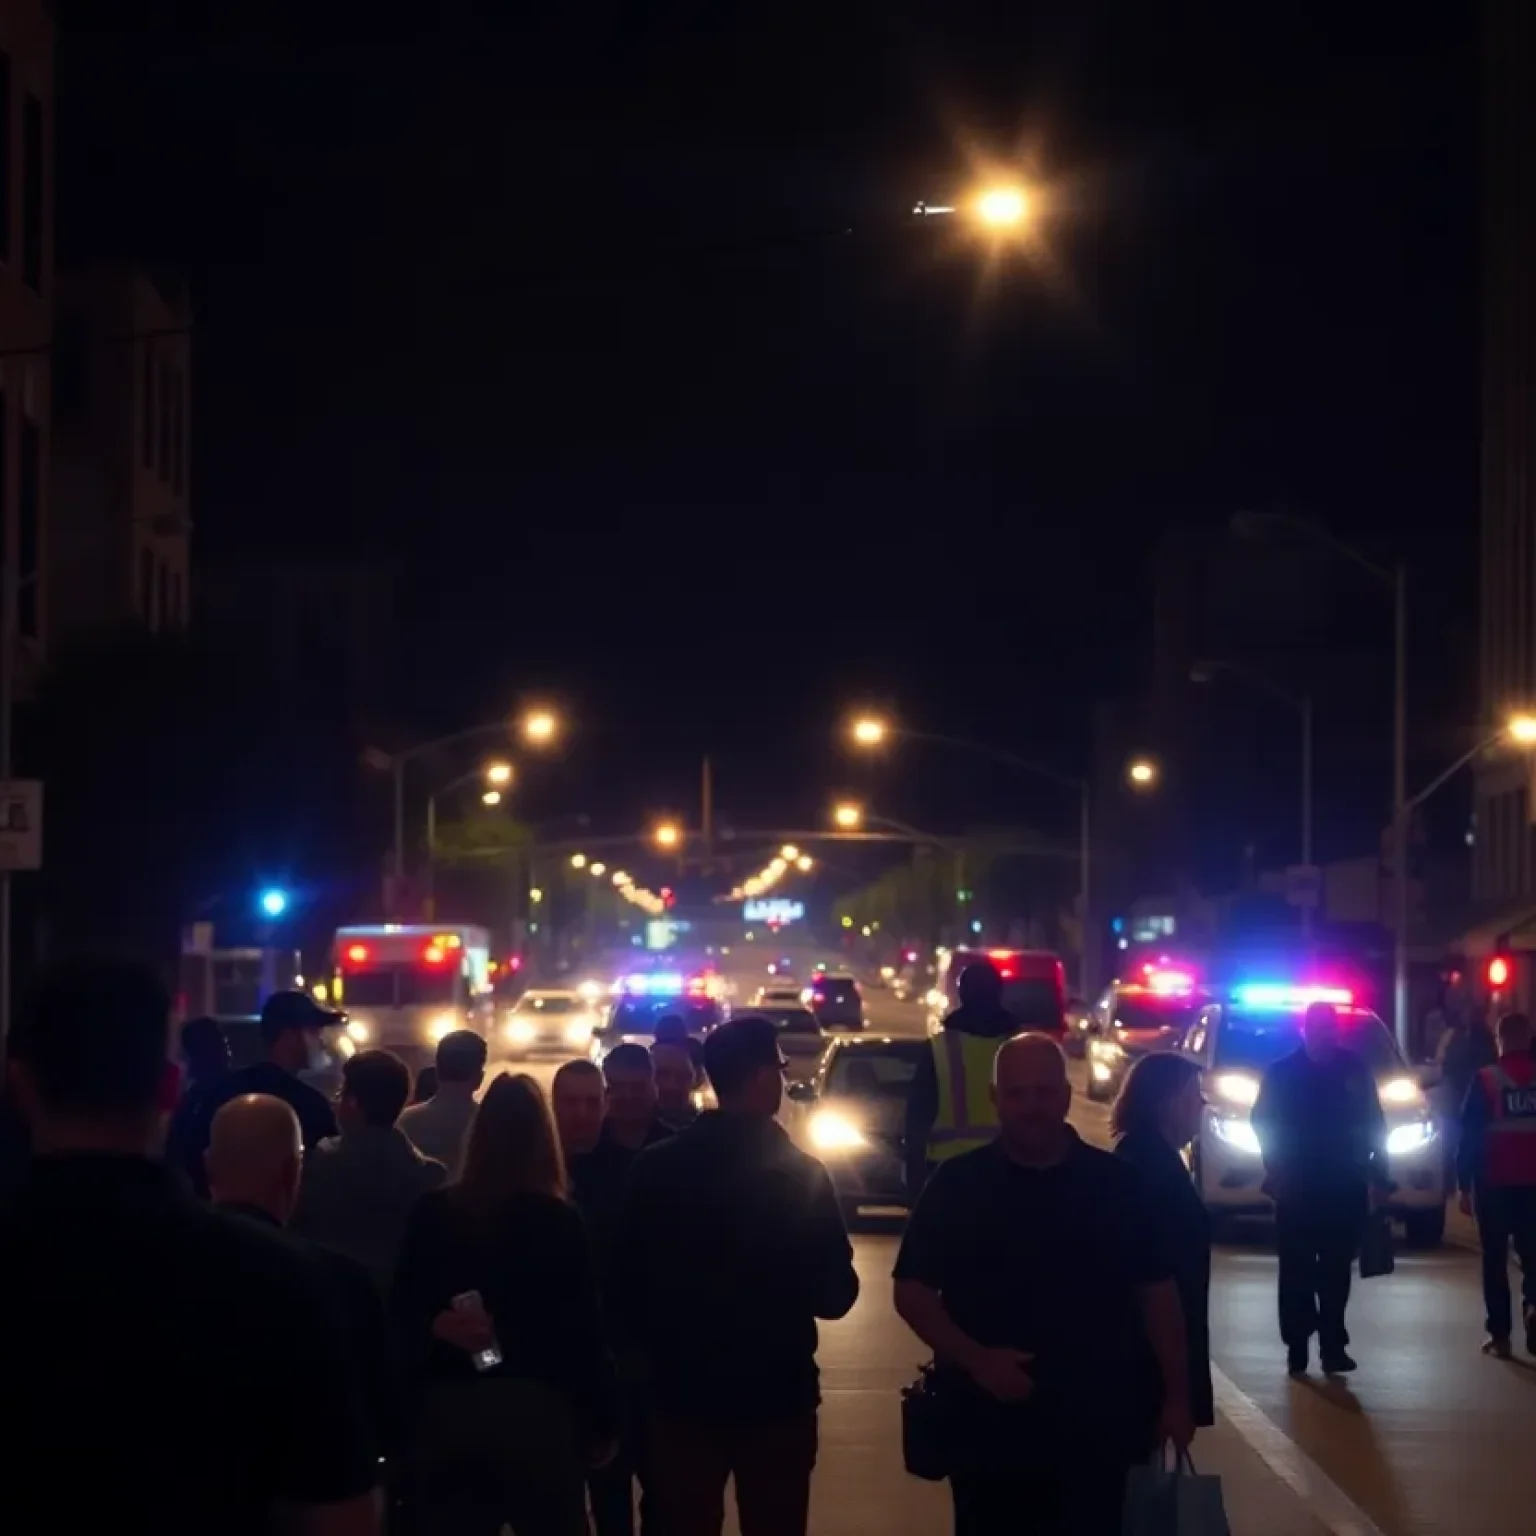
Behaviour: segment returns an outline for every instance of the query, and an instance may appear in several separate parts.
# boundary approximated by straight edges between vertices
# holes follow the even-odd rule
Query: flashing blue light
[[[632,994],[643,995],[681,995],[685,989],[685,979],[681,973],[635,973],[626,978],[625,989]]]
[[[258,901],[259,908],[266,917],[273,919],[280,918],[287,911],[289,904],[288,892],[278,888],[270,888],[261,892]]]
[[[1325,1003],[1347,1007],[1353,1003],[1353,993],[1347,989],[1318,986],[1300,986],[1284,983],[1261,982],[1244,984],[1233,989],[1233,997],[1240,1005],[1255,1008],[1288,1009],[1304,1009],[1315,1003]]]

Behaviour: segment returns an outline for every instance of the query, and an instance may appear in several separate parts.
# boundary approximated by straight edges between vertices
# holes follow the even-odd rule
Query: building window
[[[185,480],[186,407],[185,376],[179,371],[172,374],[171,466],[173,491],[178,495],[183,492]]]
[[[18,548],[17,573],[20,583],[17,611],[18,633],[33,639],[39,635],[38,595],[40,583],[38,579],[41,541],[41,429],[35,421],[24,417],[21,426],[18,508]]]
[[[154,468],[156,437],[156,362],[151,347],[146,342],[143,361],[141,438],[143,467],[150,469]]]
[[[44,175],[45,146],[43,106],[38,98],[29,95],[25,98],[22,121],[23,227],[21,232],[23,281],[39,294],[42,289],[45,214]]]
[[[152,550],[142,547],[139,551],[139,610],[142,621],[152,629],[155,621],[154,605],[155,593],[155,562]]]
[[[0,52],[0,261],[10,262],[12,253],[12,220],[11,203],[13,184],[11,169],[13,140],[12,125],[12,62],[8,54]]]
[[[171,478],[172,415],[174,391],[174,376],[168,365],[162,364],[158,372],[158,473],[163,482]]]

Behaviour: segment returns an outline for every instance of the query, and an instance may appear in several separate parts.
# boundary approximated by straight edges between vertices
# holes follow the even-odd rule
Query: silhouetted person
[[[633,1154],[666,1138],[671,1134],[658,1117],[655,1077],[650,1051],[638,1043],[626,1042],[618,1045],[604,1058],[602,1069],[606,1090],[606,1107],[603,1138]]]
[[[10,1072],[37,1149],[20,1191],[0,1222],[0,1377],[17,1410],[0,1441],[0,1480],[7,1526],[16,1530],[157,1532],[159,1536],[255,1536],[286,1510],[319,1536],[372,1536],[378,1529],[377,1478],[361,1371],[351,1356],[345,1319],[328,1278],[279,1234],[221,1216],[196,1202],[157,1155],[163,1120],[176,1091],[177,1073],[167,1057],[170,999],[153,975],[133,965],[86,958],[49,971],[12,1033]]]
[[[483,1084],[489,1052],[485,1038],[470,1030],[459,1030],[446,1035],[436,1048],[435,1085],[430,1097],[405,1109],[399,1117],[398,1126],[422,1154],[443,1164],[450,1177],[456,1177],[461,1165],[464,1146],[476,1109],[476,1095]]]
[[[669,1131],[676,1132],[693,1123],[700,1111],[694,1100],[697,1083],[695,1063],[690,1041],[686,1036],[681,1040],[657,1040],[650,1050],[656,1094],[656,1112],[658,1120]]]
[[[213,1017],[203,1016],[187,1021],[180,1030],[180,1051],[186,1074],[181,1098],[171,1118],[166,1139],[166,1160],[185,1173],[199,1196],[208,1194],[201,1150],[207,1143],[212,1116],[223,1099],[224,1085],[230,1071],[230,1046],[223,1026]]]
[[[1267,1190],[1275,1203],[1278,1262],[1278,1311],[1289,1371],[1296,1376],[1308,1368],[1311,1334],[1318,1335],[1321,1365],[1326,1374],[1354,1371],[1345,1319],[1354,1261],[1372,1198],[1388,1184],[1385,1162],[1386,1127],[1374,1077],[1361,1058],[1340,1045],[1338,1011],[1328,1003],[1313,1003],[1303,1016],[1301,1048],[1275,1062],[1265,1073],[1250,1119],[1263,1151]]]
[[[932,1039],[930,1055],[920,1060],[908,1093],[904,1137],[908,1191],[914,1200],[935,1165],[989,1143],[997,1133],[998,1120],[991,1096],[993,1062],[998,1044],[1018,1033],[1018,1022],[1001,1005],[1003,981],[996,967],[985,961],[965,966],[957,982],[961,1004],[944,1019],[941,1032]]]

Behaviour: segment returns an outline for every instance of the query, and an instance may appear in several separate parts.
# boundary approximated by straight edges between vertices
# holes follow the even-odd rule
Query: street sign
[[[12,780],[0,784],[0,872],[35,871],[42,866],[42,782],[37,780]]]
[[[1322,871],[1318,865],[1297,865],[1287,867],[1285,874],[1285,898],[1288,904],[1297,907],[1315,909],[1321,905],[1322,891]]]

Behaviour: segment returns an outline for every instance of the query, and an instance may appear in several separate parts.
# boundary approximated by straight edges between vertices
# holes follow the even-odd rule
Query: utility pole
[[[711,760],[707,755],[702,759],[701,774],[701,841],[703,858],[706,863],[712,858],[713,832],[713,785]]]

